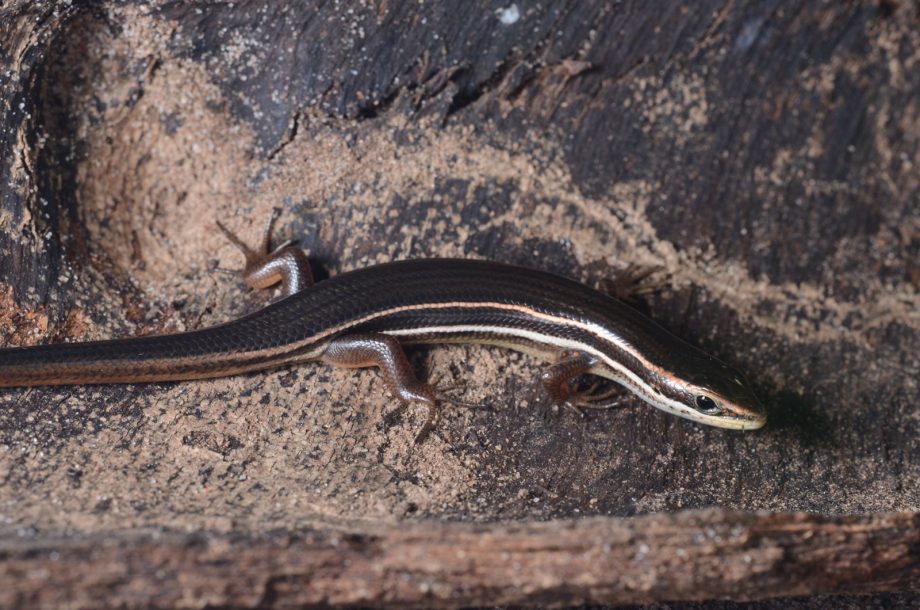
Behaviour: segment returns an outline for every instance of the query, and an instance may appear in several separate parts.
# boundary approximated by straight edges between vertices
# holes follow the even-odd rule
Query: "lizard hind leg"
[[[421,443],[436,426],[440,415],[440,398],[436,389],[431,385],[418,380],[402,347],[396,338],[382,333],[359,333],[337,337],[331,340],[320,358],[323,362],[341,367],[352,368],[377,367],[380,371],[387,386],[402,404],[401,411],[411,403],[421,403],[428,408],[428,418],[414,439],[416,443]]]
[[[416,444],[420,443],[437,427],[444,404],[481,410],[487,405],[465,402],[448,393],[463,385],[443,386],[423,382],[418,379],[401,345],[395,337],[381,333],[357,333],[339,336],[331,340],[320,357],[320,361],[340,367],[351,368],[378,367],[389,390],[399,399],[401,406],[385,416],[385,421],[390,421],[405,410],[411,403],[421,403],[428,409],[427,419],[413,440]]]
[[[217,225],[227,238],[232,243],[241,251],[245,258],[245,265],[241,273],[246,284],[252,289],[267,289],[281,282],[282,297],[289,296],[313,285],[313,278],[308,259],[302,249],[290,245],[292,241],[286,241],[274,250],[270,250],[272,227],[277,212],[273,209],[267,221],[259,249],[253,249],[218,221]]]

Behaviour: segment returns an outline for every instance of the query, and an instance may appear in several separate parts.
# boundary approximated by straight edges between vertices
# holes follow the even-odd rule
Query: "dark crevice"
[[[405,89],[402,87],[396,87],[381,99],[376,101],[372,104],[360,107],[354,117],[359,121],[376,119],[386,112],[396,102],[401,92]]]
[[[445,118],[452,116],[469,107],[500,86],[509,72],[519,61],[515,58],[508,58],[499,65],[489,78],[470,90],[464,90],[461,88],[453,98],[445,114]]]
[[[295,111],[292,116],[290,128],[280,142],[268,153],[266,157],[268,160],[272,160],[292,142],[295,140],[298,133],[301,115],[301,111]]]

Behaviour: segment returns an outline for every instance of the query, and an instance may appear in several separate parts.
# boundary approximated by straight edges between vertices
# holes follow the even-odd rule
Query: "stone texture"
[[[311,366],[199,383],[0,391],[0,534],[6,553],[7,603],[26,605],[30,581],[16,576],[24,558],[98,556],[96,589],[59,589],[127,605],[202,606],[212,595],[192,584],[176,599],[139,558],[151,553],[193,581],[209,573],[182,549],[202,547],[215,562],[236,566],[307,535],[322,555],[333,532],[351,532],[356,556],[410,527],[420,554],[449,530],[474,548],[516,522],[537,544],[585,523],[640,532],[658,521],[618,519],[657,512],[705,538],[707,523],[812,522],[789,513],[809,510],[824,529],[849,537],[854,517],[871,532],[843,555],[831,553],[834,538],[787,538],[793,550],[829,542],[827,558],[848,563],[851,584],[827,578],[811,589],[755,578],[748,589],[661,588],[630,596],[623,580],[541,589],[535,563],[518,597],[482,587],[483,597],[446,596],[437,603],[604,603],[771,595],[826,593],[916,586],[901,563],[878,559],[880,540],[905,540],[898,557],[916,562],[920,477],[917,414],[920,337],[920,89],[918,13],[911,3],[625,3],[559,1],[518,7],[517,22],[504,2],[350,4],[129,2],[13,2],[0,8],[0,338],[11,345],[176,331],[215,324],[260,307],[270,296],[247,294],[233,274],[240,257],[215,230],[218,218],[253,239],[271,208],[281,208],[278,238],[297,237],[315,261],[318,277],[390,259],[426,256],[484,257],[543,268],[599,285],[634,265],[655,266],[659,291],[642,295],[635,305],[681,336],[746,371],[769,408],[770,426],[746,435],[699,427],[637,404],[585,420],[549,409],[534,384],[541,366],[525,356],[476,346],[412,350],[419,371],[446,384],[465,382],[464,398],[490,408],[452,411],[436,435],[419,447],[411,443],[425,413],[412,409],[389,426],[382,416],[396,406],[375,374]],[[369,604],[427,603],[379,580]],[[104,565],[124,567],[114,585]],[[659,553],[658,571],[679,566]],[[226,594],[221,604],[252,605]],[[814,601],[837,607],[840,596]]]

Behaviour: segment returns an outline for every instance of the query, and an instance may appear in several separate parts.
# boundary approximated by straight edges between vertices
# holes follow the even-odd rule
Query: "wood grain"
[[[89,608],[196,607],[372,607],[455,608],[494,605],[549,605],[616,604],[721,598],[744,600],[847,592],[863,593],[915,588],[920,584],[920,518],[905,513],[831,519],[802,514],[733,513],[713,510],[622,519],[600,518],[525,524],[492,524],[428,523],[364,530],[318,528],[260,536],[186,536],[174,534],[116,536],[105,540],[73,538],[3,542],[0,580],[16,586],[0,588],[0,605],[11,606]]]

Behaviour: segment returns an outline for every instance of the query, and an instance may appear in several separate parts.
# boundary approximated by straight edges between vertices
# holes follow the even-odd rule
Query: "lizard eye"
[[[720,413],[722,410],[718,404],[714,400],[707,396],[701,395],[697,395],[695,398],[695,404],[697,409],[703,413],[712,415]]]

